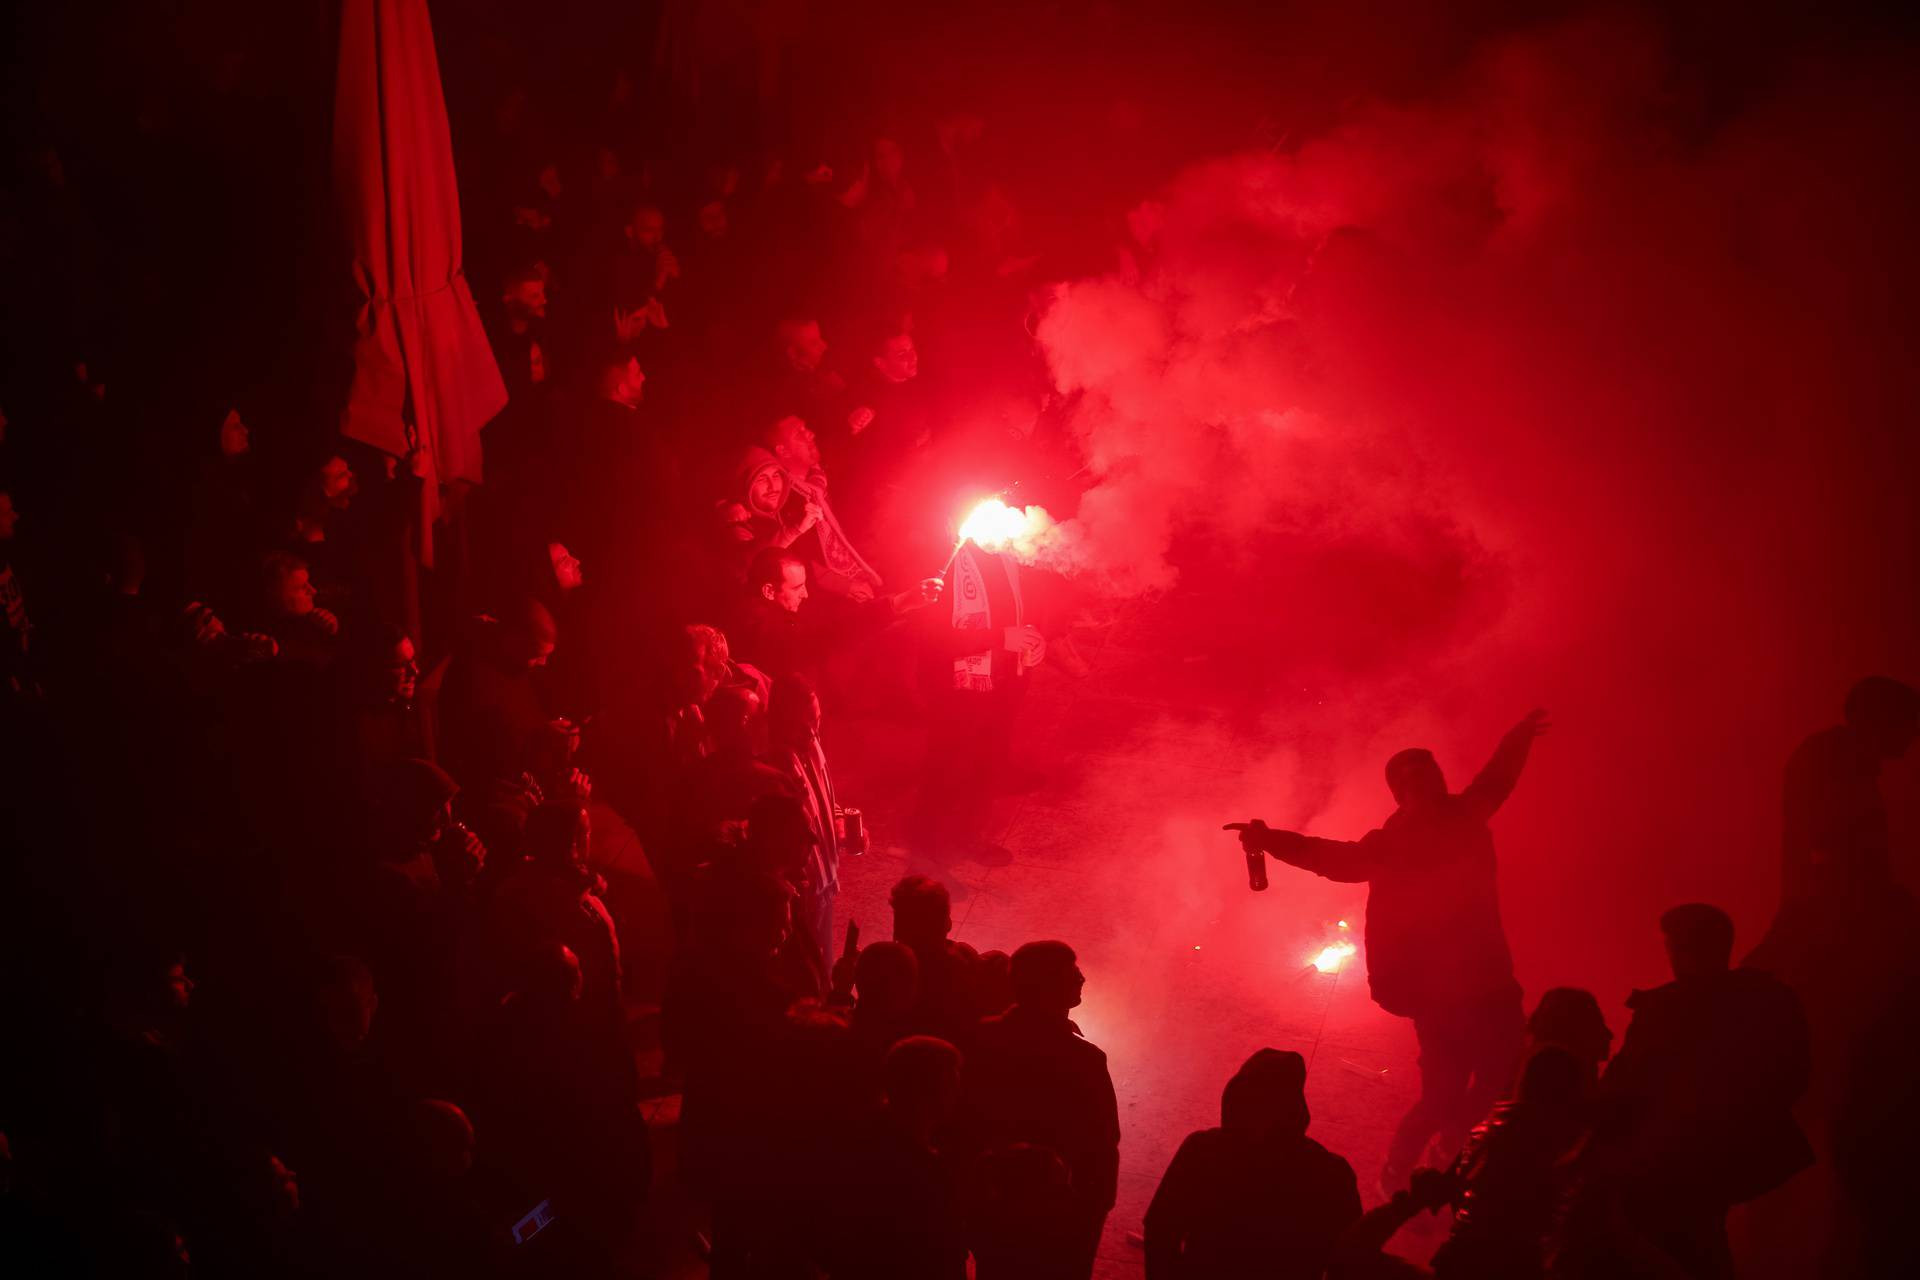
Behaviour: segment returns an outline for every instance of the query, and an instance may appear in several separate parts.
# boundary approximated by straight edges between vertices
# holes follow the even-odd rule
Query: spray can
[[[1248,848],[1245,852],[1249,886],[1255,892],[1265,891],[1268,887],[1268,879],[1265,864],[1265,855],[1260,849]]]
[[[842,806],[840,812],[844,822],[845,838],[844,847],[848,853],[855,855],[864,854],[867,850],[867,834],[865,829],[863,812],[859,809],[849,806]]]

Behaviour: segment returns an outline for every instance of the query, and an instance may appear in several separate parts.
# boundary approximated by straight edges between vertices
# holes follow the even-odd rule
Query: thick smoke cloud
[[[1037,331],[1097,481],[1059,530],[1080,577],[1121,598],[1175,592],[1237,625],[1261,736],[1291,744],[1250,774],[1288,782],[1244,799],[1272,819],[1355,836],[1384,811],[1377,765],[1394,746],[1428,742],[1462,784],[1504,726],[1536,702],[1552,705],[1562,726],[1504,824],[1507,909],[1528,988],[1569,980],[1609,991],[1658,975],[1652,913],[1684,897],[1725,902],[1751,942],[1773,906],[1777,770],[1795,737],[1832,720],[1847,682],[1874,668],[1914,676],[1913,341],[1915,191],[1904,160],[1915,102],[1893,66],[1857,56],[1804,61],[1732,113],[1708,103],[1656,24],[1612,13],[1486,45],[1444,89],[1417,102],[1357,102],[1338,125],[1294,148],[1196,162],[1127,219],[1130,237],[1108,272],[1063,283]],[[1179,845],[1209,828],[1193,813],[1166,820]],[[1254,601],[1238,616],[1217,601],[1238,594]]]

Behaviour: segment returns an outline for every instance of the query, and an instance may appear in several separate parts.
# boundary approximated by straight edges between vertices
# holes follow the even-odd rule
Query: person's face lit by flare
[[[278,604],[281,612],[290,617],[301,617],[313,613],[316,595],[307,567],[297,567],[281,575],[278,581]]]
[[[544,280],[535,278],[517,281],[506,290],[503,300],[510,315],[517,319],[541,319],[546,316],[548,307],[547,286]]]
[[[790,562],[783,565],[781,582],[777,584],[767,584],[762,587],[762,592],[766,599],[774,603],[787,612],[797,613],[808,596],[807,572],[804,566]]]
[[[651,250],[659,248],[664,240],[664,217],[660,210],[650,207],[644,207],[637,211],[629,227],[629,234],[634,244],[642,249]]]
[[[410,703],[415,695],[420,672],[415,647],[410,639],[404,636],[386,655],[382,667],[383,682],[380,690],[389,702]]]
[[[818,370],[828,349],[818,321],[807,321],[788,327],[785,348],[785,357],[791,368],[797,372],[810,373]]]
[[[358,490],[356,478],[349,465],[344,459],[336,455],[328,459],[320,469],[321,492],[328,506],[336,510],[347,509]]]
[[[820,466],[822,458],[816,434],[801,418],[789,416],[777,423],[772,434],[773,452],[790,471],[805,474]]]
[[[570,592],[584,585],[583,564],[577,557],[573,556],[565,545],[557,541],[548,543],[548,553],[556,585],[563,592]]]
[[[611,389],[611,399],[629,408],[637,408],[643,400],[643,390],[646,377],[638,361],[635,357],[619,367]]]
[[[710,240],[724,239],[729,232],[729,218],[725,200],[716,198],[702,205],[697,212],[698,227],[703,237]]]
[[[786,497],[787,482],[783,473],[776,466],[768,465],[754,475],[749,486],[748,499],[754,511],[762,515],[771,516],[778,512]]]
[[[888,339],[873,359],[874,368],[890,382],[901,383],[914,379],[918,371],[918,360],[917,349],[910,334],[901,333]]]
[[[222,456],[229,459],[241,457],[250,451],[250,430],[236,409],[230,409],[220,426],[219,445]]]

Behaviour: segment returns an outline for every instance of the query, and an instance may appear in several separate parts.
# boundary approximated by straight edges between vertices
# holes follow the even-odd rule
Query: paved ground
[[[1108,1222],[1099,1275],[1141,1275],[1141,1252],[1130,1239],[1175,1148],[1188,1131],[1217,1123],[1220,1087],[1241,1061],[1263,1045],[1296,1050],[1308,1057],[1312,1136],[1352,1161],[1369,1206],[1391,1126],[1415,1096],[1411,1025],[1380,1012],[1367,998],[1362,957],[1337,974],[1321,974],[1306,962],[1341,933],[1339,920],[1358,922],[1364,892],[1275,867],[1268,893],[1249,893],[1242,858],[1219,823],[1256,812],[1284,731],[1235,709],[1247,700],[1208,691],[1205,681],[1168,678],[1165,608],[1136,608],[1082,646],[1093,671],[1079,680],[1045,666],[1036,674],[1021,733],[1027,788],[995,803],[992,828],[1013,859],[1003,866],[964,864],[942,872],[955,891],[955,936],[985,950],[1052,936],[1072,943],[1090,980],[1078,1020],[1085,1034],[1107,1051],[1119,1099],[1123,1132],[1119,1204]],[[839,920],[858,919],[868,940],[888,936],[887,890],[915,864],[898,842],[900,810],[911,800],[919,766],[920,738],[894,696],[880,696],[873,711],[831,719],[826,731],[844,801],[865,807],[876,835],[875,851],[845,864]],[[631,837],[603,826],[602,857],[632,866]],[[674,1099],[653,1106],[667,1148]],[[638,946],[629,965],[641,979],[657,959]],[[1404,1239],[1398,1242],[1416,1256],[1430,1250],[1434,1239]],[[1146,687],[1183,691],[1145,697]]]

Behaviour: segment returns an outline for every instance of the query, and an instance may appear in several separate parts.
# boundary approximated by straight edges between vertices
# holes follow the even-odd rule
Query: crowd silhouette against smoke
[[[1057,5],[459,0],[415,0],[21,4],[11,26],[0,244],[11,288],[0,367],[0,797],[8,1048],[0,1057],[0,1255],[18,1275],[749,1277],[1768,1277],[1913,1275],[1920,908],[1915,907],[1920,541],[1912,16],[1863,4]],[[463,266],[475,366],[443,327],[404,354],[440,370],[392,402],[396,449],[363,428],[368,318],[394,306],[353,227],[406,227]],[[438,76],[370,99],[373,118],[427,137],[443,97],[451,148],[354,151],[355,57],[390,73],[410,31]],[[403,203],[409,164],[460,203],[350,209],[365,185]]]

